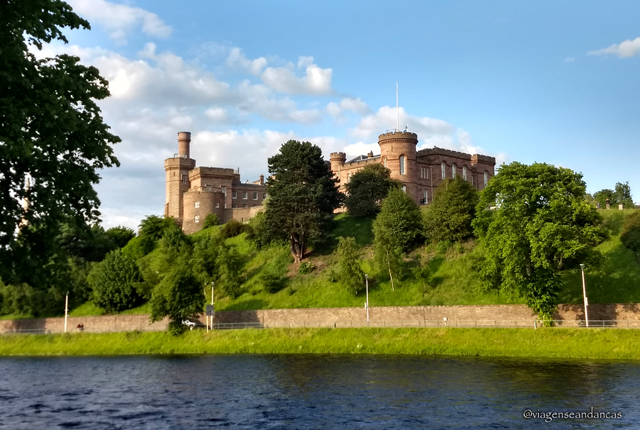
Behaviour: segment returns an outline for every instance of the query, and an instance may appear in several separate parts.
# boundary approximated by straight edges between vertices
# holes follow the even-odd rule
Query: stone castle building
[[[222,224],[233,219],[243,222],[249,219],[262,209],[262,204],[266,196],[263,174],[256,182],[241,182],[239,170],[229,168],[207,167],[196,167],[196,161],[190,157],[191,132],[178,132],[178,153],[172,157],[165,160],[166,184],[166,199],[164,215],[172,217],[181,225],[184,232],[188,234],[201,230],[206,216],[210,213],[215,213]]]
[[[434,147],[417,151],[418,136],[412,132],[396,130],[379,135],[380,155],[375,155],[371,152],[367,155],[362,155],[347,161],[345,152],[330,153],[331,170],[339,181],[341,193],[346,191],[345,184],[349,182],[352,175],[368,164],[379,163],[390,169],[392,179],[398,180],[403,184],[403,188],[413,199],[417,204],[428,204],[432,201],[435,191],[440,183],[446,178],[460,177],[469,182],[478,190],[482,190],[494,175],[495,158],[486,155],[470,154]]]

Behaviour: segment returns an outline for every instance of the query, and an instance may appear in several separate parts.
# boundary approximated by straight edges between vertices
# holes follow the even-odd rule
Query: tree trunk
[[[387,259],[388,269],[390,277],[392,289],[392,291],[395,291],[394,286],[392,274],[390,266],[389,254],[388,250],[386,251],[387,255]]]
[[[303,258],[306,251],[306,239],[302,238],[297,234],[292,234],[290,238],[290,249],[295,263],[300,263]]]

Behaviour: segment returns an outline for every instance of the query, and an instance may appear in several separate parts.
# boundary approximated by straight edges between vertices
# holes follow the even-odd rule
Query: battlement
[[[414,141],[417,145],[418,139],[417,134],[412,132],[408,132],[393,130],[394,131],[389,131],[383,134],[379,135],[379,142],[385,140],[407,140]]]
[[[346,160],[346,153],[342,152],[335,152],[330,154],[330,159],[332,160],[337,159]]]
[[[445,156],[449,156],[463,159],[467,160],[471,160],[473,158],[470,154],[452,150],[441,148],[436,147],[432,148],[426,148],[418,151],[418,156],[441,155]]]
[[[487,156],[488,155],[472,154],[471,159],[473,164],[480,163],[490,164],[495,165],[496,162],[495,157]]]

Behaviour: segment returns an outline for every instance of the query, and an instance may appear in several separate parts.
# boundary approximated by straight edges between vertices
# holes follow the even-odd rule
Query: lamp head
[[[581,271],[582,270],[584,270],[585,266],[584,264],[580,264]]]

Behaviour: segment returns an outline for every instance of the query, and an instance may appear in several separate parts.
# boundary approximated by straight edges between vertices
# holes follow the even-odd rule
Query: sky
[[[67,53],[79,56],[84,64],[96,66],[109,82],[111,97],[99,102],[105,121],[123,141],[113,147],[122,167],[103,170],[97,187],[104,228],[122,225],[135,228],[146,215],[162,215],[165,201],[164,160],[178,151],[177,132],[192,132],[191,155],[199,166],[239,168],[244,182],[268,173],[267,161],[288,139],[307,140],[321,147],[326,160],[331,152],[343,151],[352,156],[379,151],[377,136],[396,127],[396,85],[398,81],[400,128],[418,133],[418,149],[434,146],[494,156],[499,164],[544,162],[581,172],[590,193],[628,181],[635,201],[640,200],[640,1],[546,1],[534,0],[382,1],[370,0],[306,2],[295,1],[133,0],[67,0],[76,12],[90,22],[91,30],[63,30],[70,43],[45,45],[39,57]]]

